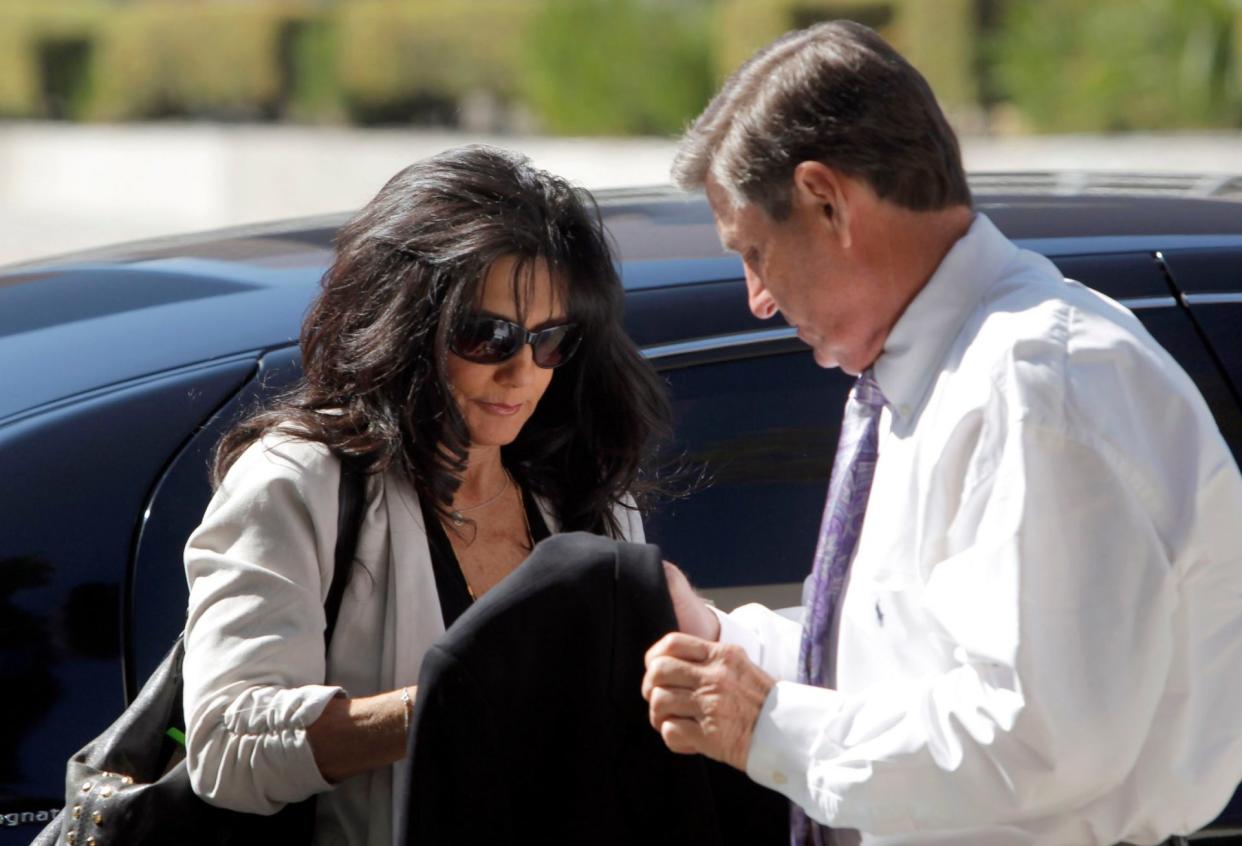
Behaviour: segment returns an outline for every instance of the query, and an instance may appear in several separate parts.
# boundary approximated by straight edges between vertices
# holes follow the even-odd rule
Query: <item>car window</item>
[[[1242,347],[1236,327],[1242,324],[1242,298],[1220,297],[1232,279],[1235,290],[1241,289],[1242,257],[1235,251],[1182,251],[1164,256],[1179,288],[1188,295],[1189,309],[1175,298],[1170,282],[1151,253],[1113,254],[1057,258],[1058,267],[1068,276],[1104,292],[1128,305],[1156,340],[1183,367],[1207,402],[1236,459],[1242,462],[1242,411],[1235,389],[1242,378]]]
[[[1222,399],[1208,398],[1236,459],[1242,464],[1242,377],[1242,295],[1242,251],[1234,249],[1168,251],[1163,257],[1173,279],[1185,296],[1186,306],[1216,356],[1229,384],[1215,389]],[[1223,397],[1227,393],[1232,398],[1227,403]],[[1232,387],[1231,392],[1226,392],[1225,387]]]
[[[670,558],[686,570],[695,584],[704,589],[799,583],[809,572],[841,415],[851,378],[840,371],[818,368],[808,350],[680,367],[663,372],[674,398],[676,442],[663,454],[664,462],[683,461],[684,479],[703,472],[704,479],[690,496],[665,504],[647,518],[647,535]]]
[[[842,411],[851,378],[837,370],[822,370],[806,350],[671,367],[663,370],[674,400],[676,442],[661,456],[665,472],[680,459],[683,481],[702,472],[703,482],[685,498],[663,504],[647,516],[647,535],[710,596],[722,589],[799,583],[809,571]],[[1083,283],[1115,288],[1118,279],[1127,279],[1132,295],[1141,290],[1148,297],[1130,302],[1148,331],[1184,368],[1208,402],[1236,457],[1242,460],[1242,415],[1229,387],[1183,308],[1174,300],[1151,255],[1086,257],[1064,262]],[[760,594],[753,591],[731,594],[738,602]],[[1235,345],[1235,358],[1242,358],[1242,345]]]

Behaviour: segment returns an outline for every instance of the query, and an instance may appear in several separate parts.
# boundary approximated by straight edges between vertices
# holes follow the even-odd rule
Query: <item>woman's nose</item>
[[[529,344],[524,344],[515,355],[500,364],[497,371],[496,377],[505,384],[519,386],[527,384],[535,375],[537,366],[534,362],[533,353],[533,347]]]

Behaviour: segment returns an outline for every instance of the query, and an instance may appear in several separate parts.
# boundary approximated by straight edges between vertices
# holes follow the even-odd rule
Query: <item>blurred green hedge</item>
[[[530,0],[465,0],[453,3],[437,2],[410,3],[399,0],[354,0],[335,7],[334,17],[338,38],[339,85],[351,117],[363,123],[402,121],[412,118],[439,123],[454,123],[457,106],[467,95],[481,93],[506,103],[516,92],[520,46],[536,4]]]
[[[270,118],[278,113],[285,90],[281,43],[298,10],[292,3],[151,3],[133,3],[111,14],[100,29],[88,118],[112,120],[167,116],[203,116],[221,118]]]
[[[850,19],[872,27],[891,43],[927,78],[945,110],[953,117],[964,118],[977,109],[978,91],[976,53],[979,3],[975,0],[718,0],[715,30],[714,67],[718,78],[724,78],[760,48],[785,32],[827,20]]]
[[[22,117],[37,116],[76,117],[85,109],[90,90],[91,57],[96,33],[110,8],[100,0],[59,0],[55,3],[0,1],[0,117]]]
[[[279,117],[313,121],[423,119],[426,115],[420,104],[439,103],[452,123],[457,101],[478,91],[504,101],[515,95],[521,58],[519,47],[537,0],[474,0],[418,3],[384,0],[325,3],[314,0],[204,0],[192,3],[173,0],[135,0],[122,4],[104,0],[0,0],[0,117],[64,117],[103,120],[126,120],[173,116],[248,119]]]
[[[703,105],[712,92],[710,0],[353,0],[326,3],[319,0],[179,0],[0,0],[0,117],[42,117],[116,121],[174,117],[251,120],[279,118],[317,122],[464,124],[471,129],[505,129],[525,107],[536,125],[553,131],[588,134],[678,131]]]
[[[1001,93],[1036,130],[1058,132],[1110,131],[1242,126],[1242,4],[1232,0],[1093,0],[1092,4],[1071,0],[1014,3],[987,50]]]
[[[124,0],[0,0],[0,118],[138,120],[164,117],[460,125],[470,129],[506,129],[531,114],[534,125],[554,132],[584,134],[676,133],[703,108],[719,80],[779,33],[825,18],[850,17],[878,28],[925,73],[950,114],[959,119],[980,113],[979,99],[1009,102],[1029,127],[1047,132],[1242,126],[1242,0],[809,0]]]
[[[524,41],[524,95],[550,131],[575,134],[668,134],[677,132],[707,104],[715,85],[711,67],[710,21],[711,5],[703,0],[546,0]]]

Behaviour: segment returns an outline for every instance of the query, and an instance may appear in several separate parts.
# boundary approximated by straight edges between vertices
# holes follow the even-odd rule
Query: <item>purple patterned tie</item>
[[[827,685],[828,649],[836,614],[850,564],[861,530],[878,455],[878,422],[885,400],[871,373],[867,371],[858,377],[847,400],[827,496],[811,578],[811,599],[806,611],[799,658],[799,682],[821,686]],[[797,805],[791,807],[791,843],[795,846],[822,846],[827,843],[828,830],[811,821]]]

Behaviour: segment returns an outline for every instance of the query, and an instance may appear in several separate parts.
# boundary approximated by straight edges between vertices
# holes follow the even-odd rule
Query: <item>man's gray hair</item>
[[[872,30],[850,21],[834,21],[791,32],[759,51],[731,76],[684,136],[672,166],[672,180],[685,189],[701,189],[709,175],[728,193],[734,205],[756,204],[776,220],[784,220],[790,212],[793,171],[802,161],[818,161],[869,184],[881,198],[911,210],[925,211],[972,203],[956,138],[924,77]]]

